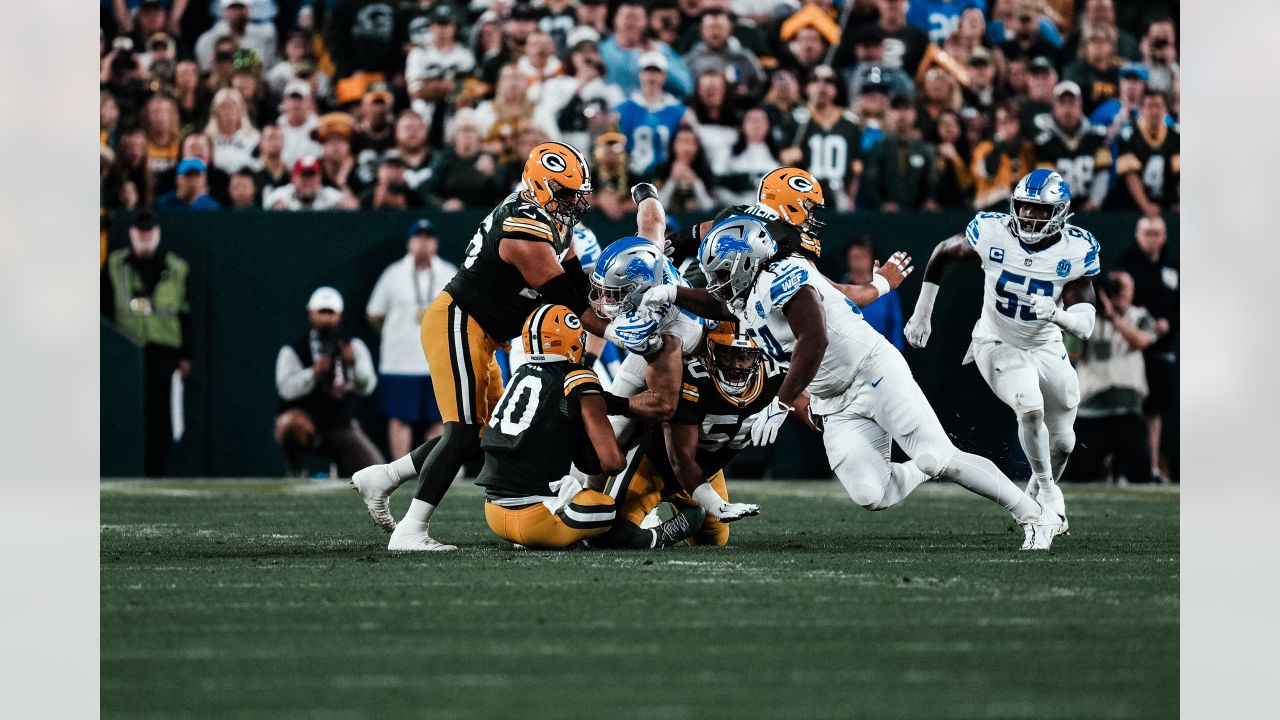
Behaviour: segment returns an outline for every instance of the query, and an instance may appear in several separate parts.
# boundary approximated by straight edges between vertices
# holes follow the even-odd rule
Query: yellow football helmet
[[[817,235],[825,224],[817,220],[814,214],[817,208],[826,207],[822,186],[807,170],[794,167],[783,167],[770,172],[762,178],[758,191],[758,203],[776,212],[782,219],[798,228],[809,238],[802,238],[802,244],[812,244],[815,254],[819,248]]]
[[[741,408],[757,398],[763,386],[762,359],[763,352],[753,339],[737,332],[737,323],[721,321],[716,328],[708,331],[705,342],[705,362],[722,394]]]
[[[527,319],[522,332],[522,339],[529,363],[545,363],[567,361],[580,364],[586,349],[587,335],[578,316],[565,306],[545,304],[536,309]]]
[[[590,206],[587,196],[592,192],[590,171],[585,159],[578,150],[566,144],[557,142],[545,142],[534,147],[526,160],[522,175],[525,197],[541,207],[557,221],[569,227],[575,226]]]

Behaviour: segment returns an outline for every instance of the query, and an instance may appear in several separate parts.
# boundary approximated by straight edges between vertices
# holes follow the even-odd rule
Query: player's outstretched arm
[[[655,354],[646,357],[648,364],[646,370],[646,390],[631,397],[627,417],[649,421],[664,421],[670,418],[676,409],[680,390],[682,373],[682,347],[679,339],[672,336],[662,336],[663,347]]]
[[[645,292],[640,304],[642,310],[650,312],[666,304],[673,303],[703,318],[719,320],[738,320],[726,304],[704,289],[670,285],[658,285]]]
[[[1062,295],[1064,309],[1060,309],[1052,298],[1040,295],[1034,296],[1032,308],[1037,318],[1056,324],[1063,330],[1082,340],[1087,340],[1091,335],[1095,326],[1097,297],[1092,281],[1092,277],[1080,277],[1064,285]]]
[[[871,304],[881,296],[897,288],[914,269],[911,256],[904,251],[898,251],[882,266],[877,260],[873,269],[871,282],[866,284],[849,284],[831,283],[836,287],[851,301],[860,307]]]
[[[815,377],[825,355],[828,343],[825,316],[815,290],[809,286],[804,286],[781,308],[795,339],[790,364],[777,396],[762,410],[752,416],[751,436],[753,445],[760,446],[771,444],[776,438],[780,427],[802,397],[805,389]],[[807,414],[808,408],[800,408]]]
[[[936,246],[926,266],[921,289],[914,311],[903,331],[908,343],[917,348],[924,348],[931,333],[931,316],[939,287],[946,270],[952,264],[958,262],[976,262],[982,259],[962,234],[958,234],[943,241]]]
[[[580,405],[585,428],[600,463],[602,473],[609,475],[617,474],[625,469],[625,459],[617,443],[613,428],[608,419],[603,396],[597,393],[582,395]]]
[[[666,219],[665,210],[658,198],[656,189],[651,183],[639,183],[631,188],[633,200],[637,203],[637,235],[646,239],[658,246],[665,254],[666,248]]]
[[[664,423],[664,433],[669,460],[681,486],[710,515],[725,523],[760,514],[758,505],[743,503],[730,503],[720,496],[706,479],[706,475],[696,458],[699,435],[699,425]]]

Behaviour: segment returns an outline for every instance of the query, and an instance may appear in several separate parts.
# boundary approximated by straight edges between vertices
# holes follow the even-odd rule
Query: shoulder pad
[[[573,365],[565,374],[563,389],[566,396],[572,394],[575,390],[584,391],[600,391],[602,388],[600,380],[593,370],[582,365]]]
[[[781,308],[807,283],[810,277],[810,271],[806,263],[801,261],[797,258],[792,257],[783,259],[773,264],[770,269],[774,276],[770,283],[770,304],[775,308]]]

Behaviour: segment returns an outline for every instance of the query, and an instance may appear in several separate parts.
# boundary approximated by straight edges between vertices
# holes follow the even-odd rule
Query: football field
[[[488,533],[479,488],[459,480],[433,521],[433,535],[463,547],[459,552],[393,556],[345,481],[211,480],[101,482],[101,696],[103,718],[661,718],[1172,718],[1178,715],[1179,495],[1164,489],[1067,488],[1072,531],[1044,555],[1017,552],[1023,534],[1005,512],[952,486],[923,486],[900,507],[875,514],[854,506],[836,482],[736,482],[734,498],[762,504],[762,515],[735,523],[729,547],[630,552],[514,550]],[[413,493],[407,486],[392,501],[399,518]]]

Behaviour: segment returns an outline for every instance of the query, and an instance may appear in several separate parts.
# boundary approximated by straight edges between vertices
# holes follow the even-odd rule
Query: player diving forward
[[[937,245],[926,267],[923,286],[913,314],[904,329],[907,341],[921,349],[929,339],[931,314],[946,267],[954,262],[979,262],[985,274],[983,306],[964,363],[975,362],[992,391],[1017,414],[1019,440],[1033,471],[1026,491],[1066,519],[1065,501],[1057,485],[1075,443],[1073,427],[1080,395],[1078,378],[1062,342],[1062,330],[1087,340],[1095,326],[1095,297],[1091,279],[1100,273],[1099,244],[1089,232],[1067,223],[1071,198],[1067,182],[1056,172],[1039,168],[1019,180],[1010,201],[1011,214],[980,212],[963,232]]]
[[[862,320],[860,310],[804,257],[782,253],[761,220],[742,216],[722,221],[703,239],[698,257],[708,280],[707,290],[680,288],[674,293],[676,302],[704,317],[740,320],[770,356],[787,370],[777,397],[752,418],[751,439],[757,445],[773,443],[786,416],[794,411],[803,422],[821,428],[829,462],[851,498],[862,507],[876,511],[894,506],[930,477],[943,477],[1006,508],[1027,530],[1022,549],[1047,549],[1063,520],[1013,484],[990,460],[958,450],[950,441],[900,353]],[[672,294],[659,287],[646,294],[644,306],[669,302]],[[891,440],[896,441],[913,460],[904,464],[890,463]]]
[[[702,512],[681,514],[654,529],[642,530],[634,523],[617,519],[614,498],[583,486],[567,473],[572,462],[608,472],[619,472],[625,464],[609,423],[599,377],[582,363],[588,337],[578,317],[563,305],[542,305],[530,315],[521,334],[528,360],[516,370],[496,407],[481,441],[486,460],[476,483],[486,489],[485,516],[490,529],[501,538],[529,548],[561,550],[586,538],[608,534],[613,545],[645,548],[668,547],[686,539],[701,524]]]

